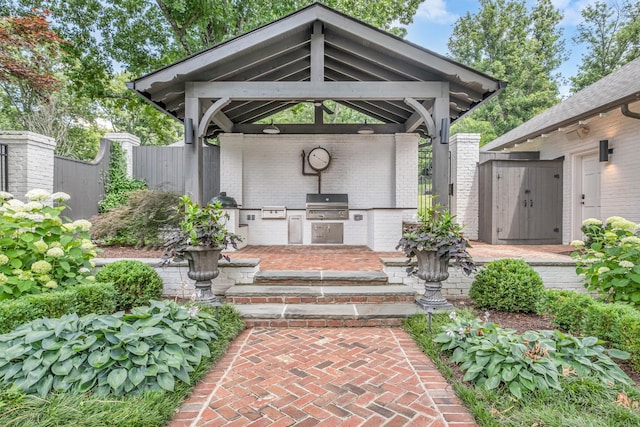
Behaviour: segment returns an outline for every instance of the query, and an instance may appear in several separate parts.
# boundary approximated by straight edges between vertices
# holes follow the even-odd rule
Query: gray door
[[[526,182],[529,197],[528,197],[525,217],[527,222],[527,232],[530,238],[538,240],[556,240],[561,244],[562,202],[562,194],[561,163],[544,163],[528,170],[528,174]]]
[[[527,238],[527,218],[525,218],[526,210],[524,205],[527,201],[525,192],[527,166],[514,163],[505,166],[496,170],[497,189],[496,208],[497,221],[496,222],[498,239],[514,239],[518,240]]]
[[[298,215],[288,217],[288,244],[303,244],[303,225],[302,216]]]

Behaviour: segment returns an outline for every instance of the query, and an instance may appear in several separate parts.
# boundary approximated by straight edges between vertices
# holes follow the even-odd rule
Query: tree
[[[576,92],[599,80],[640,55],[640,3],[627,1],[620,6],[616,3],[609,5],[603,1],[588,5],[582,12],[583,22],[577,26],[577,34],[572,38],[575,43],[586,45],[585,52],[582,56],[582,62],[579,67],[576,76],[570,78],[572,92]]]
[[[485,132],[481,143],[489,142],[487,128],[493,129],[494,136],[499,136],[553,105],[559,101],[558,74],[553,73],[567,56],[558,25],[562,17],[559,11],[553,7],[551,0],[540,0],[528,11],[525,0],[480,0],[480,10],[475,14],[468,13],[456,22],[448,44],[451,56],[456,60],[508,83],[507,88],[496,98],[475,110],[470,117],[455,124],[452,131]]]

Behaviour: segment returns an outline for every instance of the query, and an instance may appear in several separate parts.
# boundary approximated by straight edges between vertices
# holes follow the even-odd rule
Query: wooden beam
[[[220,111],[231,102],[229,98],[220,98],[207,109],[202,118],[199,124],[198,129],[197,137],[202,138],[204,137],[210,122],[213,120],[224,132],[231,133],[233,128],[233,124],[230,119]]]
[[[402,100],[409,97],[420,98],[434,98],[441,95],[443,82],[327,82],[322,82],[190,82],[186,83],[187,88],[198,98],[219,98],[228,97],[234,100],[308,100],[312,99],[325,100]]]
[[[324,37],[323,33],[322,22],[316,21],[313,25],[313,32],[311,36],[311,81],[316,82],[322,82],[324,79]]]
[[[280,134],[342,134],[355,135],[362,126],[361,124],[324,124],[320,125],[308,124],[282,124],[276,123],[281,132]],[[388,134],[403,133],[404,129],[403,124],[367,124],[373,129],[375,134]],[[238,124],[234,126],[234,132],[249,134],[262,134],[262,131],[266,125],[262,124]]]
[[[413,98],[407,97],[404,102],[414,108],[419,115],[421,119],[420,121],[412,120],[410,124],[407,120],[405,132],[409,133],[414,131],[423,121],[427,128],[428,133],[430,137],[435,138],[436,134],[436,126],[434,121],[430,113],[426,109],[423,105]]]

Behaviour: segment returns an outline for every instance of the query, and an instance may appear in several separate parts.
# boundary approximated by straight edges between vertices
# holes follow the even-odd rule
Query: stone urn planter
[[[448,268],[449,268],[449,255],[441,256],[435,251],[420,250],[422,251],[415,251],[418,265],[417,275],[420,279],[425,280],[425,292],[416,302],[422,309],[427,310],[449,311],[453,309],[453,305],[449,303],[442,294],[442,281],[445,281],[449,276]]]
[[[184,258],[188,261],[189,269],[187,274],[190,279],[195,280],[195,291],[196,301],[203,302],[215,301],[216,297],[213,292],[212,287],[212,280],[219,276],[218,262],[221,256],[222,248],[214,248],[190,246],[185,249],[185,254]]]

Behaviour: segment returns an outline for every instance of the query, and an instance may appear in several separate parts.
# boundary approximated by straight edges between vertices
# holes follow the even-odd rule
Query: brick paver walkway
[[[253,328],[244,331],[234,342],[226,355],[206,376],[180,408],[170,426],[374,426],[449,426],[468,427],[477,425],[428,357],[423,354],[407,333],[400,329],[386,328],[261,329]]]

